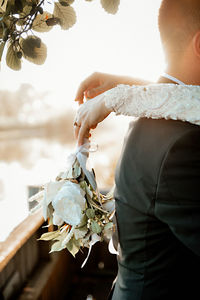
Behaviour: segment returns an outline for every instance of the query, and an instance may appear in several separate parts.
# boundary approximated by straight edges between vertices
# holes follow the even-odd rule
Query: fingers
[[[78,125],[75,126],[74,124],[74,134],[76,139],[78,139],[79,129],[80,131],[80,126]]]
[[[84,144],[84,140],[90,137],[91,136],[90,133],[89,129],[86,124],[83,124],[80,128],[79,126],[78,137],[78,146],[80,146]]]
[[[88,127],[88,126],[87,122],[83,121],[82,122],[78,121],[75,121],[74,124],[74,133],[75,137],[78,141],[78,146],[82,146],[80,145],[84,144],[85,139],[89,139],[91,137],[90,130]],[[96,127],[95,125],[94,129]]]
[[[99,84],[99,73],[95,72],[84,80],[80,85],[76,94],[75,101],[76,101],[80,104],[79,105],[83,103],[84,97],[84,93],[86,97],[88,97],[87,92],[88,94],[88,91],[98,86]]]
[[[84,95],[84,93],[86,89],[87,85],[83,82],[79,87],[76,95],[75,100],[76,101],[80,104],[79,105],[83,103]]]

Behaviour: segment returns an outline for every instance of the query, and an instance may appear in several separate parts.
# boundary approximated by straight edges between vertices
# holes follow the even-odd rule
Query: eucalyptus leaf
[[[104,227],[104,231],[106,231],[113,228],[113,222],[111,222],[107,223]]]
[[[75,256],[78,252],[80,249],[80,244],[78,240],[72,239],[67,243],[66,247],[71,254],[75,257]]]
[[[60,231],[58,230],[56,231],[49,232],[42,234],[42,236],[38,239],[41,240],[48,241],[54,239],[60,235]]]
[[[90,208],[86,210],[86,214],[89,219],[93,219],[95,217],[95,213],[94,209]]]
[[[56,242],[51,246],[51,250],[50,253],[57,251],[60,251],[66,248],[66,246],[62,244],[62,240],[61,242],[60,240]]]
[[[102,6],[105,10],[107,12],[111,14],[115,14],[117,13],[120,2],[120,0],[101,0],[101,4]]]
[[[60,20],[60,25],[63,30],[66,30],[73,26],[76,22],[76,14],[74,8],[70,6],[64,6],[60,3],[59,2],[55,2],[54,5],[54,9],[53,13],[54,17],[59,18]]]
[[[88,229],[86,225],[84,227],[80,227],[74,230],[74,237],[76,240],[81,239],[85,237],[88,231]]]
[[[93,193],[87,184],[86,183],[85,191],[87,195],[87,197],[88,195],[91,200],[93,197]]]
[[[86,193],[86,190],[87,182],[84,180],[80,182],[80,186]]]
[[[16,71],[21,69],[21,60],[17,57],[17,53],[14,50],[12,45],[10,45],[7,51],[6,58],[6,62],[8,66],[9,67],[14,70],[16,70]]]
[[[92,221],[91,224],[91,229],[93,232],[94,233],[99,234],[97,233],[101,233],[102,229],[100,225],[95,221]]]

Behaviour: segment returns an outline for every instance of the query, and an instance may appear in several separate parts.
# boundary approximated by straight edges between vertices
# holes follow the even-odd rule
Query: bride
[[[200,125],[200,87],[196,85],[187,85],[178,79],[165,73],[161,77],[158,84],[153,84],[143,80],[134,78],[117,76],[103,73],[94,73],[83,82],[80,86],[77,93],[76,99],[81,105],[83,102],[84,94],[88,100],[92,97],[92,101],[88,101],[79,107],[74,125],[75,133],[79,146],[84,143],[84,139],[89,137],[90,133],[90,130],[96,128],[99,122],[103,121],[111,112],[115,112],[116,115],[124,115],[142,118],[143,117],[155,119],[161,119],[161,118],[185,121],[193,124]]]

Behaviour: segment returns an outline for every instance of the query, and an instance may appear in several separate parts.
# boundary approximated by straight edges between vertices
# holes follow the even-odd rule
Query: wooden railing
[[[80,267],[86,256],[88,250],[84,249],[83,253],[79,253],[75,259],[70,253],[65,250],[51,254],[49,254],[50,244],[47,242],[37,240],[46,229],[42,229],[44,222],[41,211],[40,211],[26,218],[9,236],[6,241],[0,244],[0,299],[9,300],[53,300],[57,299],[62,300],[67,299],[74,300],[86,299],[86,293],[96,293],[95,300],[107,299],[102,295],[107,295],[111,286],[113,280],[116,274],[116,258],[109,254],[106,243],[101,243],[94,246],[88,262],[83,270]]]
[[[55,300],[54,296],[57,295],[61,297],[62,292],[66,293],[67,289],[66,278],[69,277],[70,265],[71,256],[66,252],[61,252],[49,255],[50,244],[47,242],[38,241],[38,239],[44,230],[43,230],[41,226],[44,222],[41,210],[38,212],[29,216],[11,232],[9,236],[5,241],[0,243],[0,299],[10,300],[11,299],[25,300],[30,299],[34,300],[42,298],[48,300]],[[68,280],[69,284],[70,286],[70,280]]]
[[[0,273],[16,253],[27,241],[40,227],[43,224],[44,220],[42,215],[42,211],[41,211],[29,216],[13,230],[8,237],[4,242],[0,242]]]

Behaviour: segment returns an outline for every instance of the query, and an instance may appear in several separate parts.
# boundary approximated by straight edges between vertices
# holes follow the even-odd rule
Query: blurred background
[[[120,8],[116,15],[107,14],[102,8],[99,0],[90,1],[77,0],[73,3],[77,16],[77,23],[67,31],[63,31],[56,27],[48,33],[38,34],[47,46],[48,54],[45,64],[39,67],[24,60],[21,71],[11,71],[2,59],[0,78],[0,263],[0,272],[0,299],[17,299],[38,299],[42,300],[69,299],[103,300],[110,288],[117,271],[116,257],[109,254],[107,244],[95,245],[86,267],[82,270],[80,266],[84,260],[85,250],[75,259],[65,251],[58,254],[49,255],[49,245],[36,241],[43,231],[43,218],[37,216],[28,218],[30,206],[27,199],[38,191],[39,187],[48,181],[55,178],[65,167],[66,159],[76,148],[76,142],[73,133],[73,121],[78,105],[74,101],[77,89],[82,80],[95,71],[139,77],[155,82],[165,68],[164,58],[159,37],[157,22],[158,10],[161,0],[121,0]],[[90,154],[90,164],[95,170],[98,185],[100,190],[107,191],[114,185],[114,173],[128,125],[132,118],[111,114],[92,134],[92,142],[98,145],[97,151]],[[21,293],[20,298],[16,298],[16,291]]]

